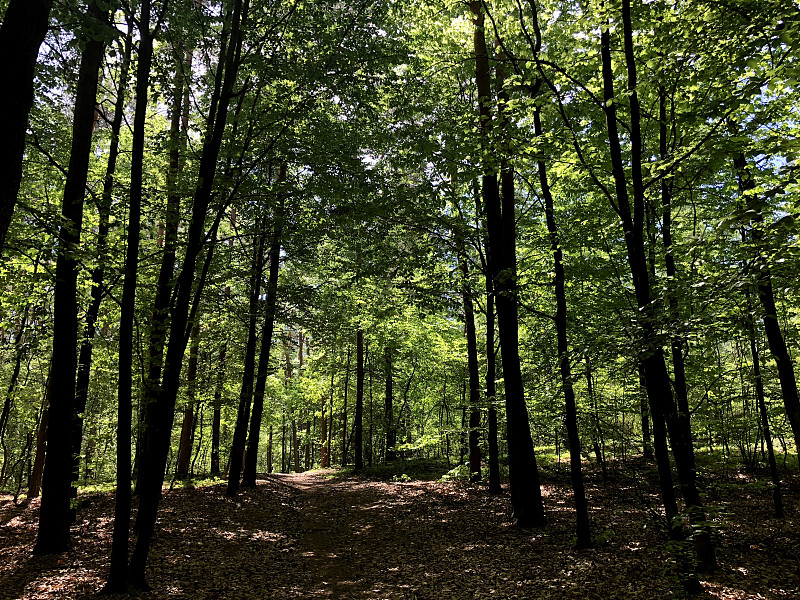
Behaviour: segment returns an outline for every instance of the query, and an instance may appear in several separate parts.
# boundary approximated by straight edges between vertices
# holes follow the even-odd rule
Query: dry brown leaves
[[[145,600],[167,598],[217,599],[328,598],[423,600],[447,598],[504,599],[656,599],[684,596],[676,563],[679,551],[668,544],[657,522],[651,476],[627,471],[606,482],[591,474],[587,487],[595,535],[602,539],[594,549],[573,550],[573,515],[566,471],[549,473],[544,489],[549,522],[545,528],[523,530],[512,525],[507,496],[489,497],[483,487],[454,482],[386,483],[358,479],[332,480],[319,473],[269,476],[234,500],[225,497],[223,486],[165,492],[156,542],[151,555],[148,578],[155,591],[140,596]],[[714,519],[726,526],[717,532],[719,571],[701,576],[707,597],[725,599],[800,598],[800,525],[797,519],[798,479],[791,480],[787,496],[787,520],[772,519],[769,492],[738,478],[707,482],[709,505],[725,510]],[[108,567],[113,504],[109,495],[83,498],[72,551],[59,557],[31,557],[39,505],[15,508],[7,498],[0,503],[0,599],[69,599],[90,597],[102,587]]]

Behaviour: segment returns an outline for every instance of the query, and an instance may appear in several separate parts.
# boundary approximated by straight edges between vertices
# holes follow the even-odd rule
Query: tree
[[[91,2],[86,17],[86,28],[81,33],[86,36],[76,90],[71,151],[62,204],[62,222],[60,231],[54,302],[53,368],[51,374],[54,393],[50,403],[47,445],[42,493],[42,506],[35,550],[36,554],[49,554],[62,552],[69,548],[70,504],[70,489],[72,470],[72,433],[71,426],[75,412],[75,388],[77,365],[76,353],[78,322],[77,287],[79,251],[85,193],[94,124],[98,77],[104,53],[108,13],[95,2]]]
[[[0,162],[0,236],[0,256],[5,248],[6,238],[16,204],[22,176],[22,164],[25,147],[25,136],[29,115],[34,99],[33,81],[36,61],[40,46],[46,34],[52,0],[10,0],[0,27],[0,54],[3,66],[0,70],[0,77],[13,92],[2,96],[0,103],[0,114],[4,115],[3,123],[0,127],[0,136],[4,141],[5,154]]]
[[[537,465],[530,432],[521,375],[518,342],[515,221],[513,173],[508,167],[501,174],[502,193],[498,185],[495,165],[491,161],[489,148],[485,148],[484,173],[482,179],[482,198],[486,213],[487,229],[491,251],[489,266],[492,276],[499,331],[506,399],[506,416],[508,424],[509,464],[509,481],[514,515],[519,525],[526,526],[543,524],[545,518]],[[490,105],[491,93],[490,68],[484,32],[485,19],[480,1],[472,1],[469,6],[474,18],[474,50],[479,108],[479,126],[488,142],[492,126]]]

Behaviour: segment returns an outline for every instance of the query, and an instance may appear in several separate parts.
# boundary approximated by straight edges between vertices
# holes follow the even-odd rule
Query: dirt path
[[[402,598],[407,596],[391,589],[377,577],[382,569],[376,561],[382,554],[381,550],[396,547],[396,540],[386,544],[398,531],[392,520],[387,496],[376,483],[335,482],[314,473],[280,476],[288,484],[299,490],[298,507],[302,516],[296,551],[297,566],[304,581],[303,589],[297,590],[299,596],[343,598]]]
[[[225,485],[165,489],[147,575],[154,591],[140,595],[139,600],[253,600],[318,599],[367,600],[513,599],[558,600],[574,597],[586,600],[669,598],[680,586],[672,566],[676,558],[648,514],[640,509],[631,489],[621,480],[614,486],[589,486],[595,533],[607,535],[607,541],[588,551],[573,550],[573,517],[567,480],[547,483],[544,492],[549,525],[542,529],[520,530],[510,523],[508,497],[487,495],[484,487],[452,482],[388,482],[339,477],[331,471],[301,474],[264,476],[255,489],[243,490],[236,498],[225,497]],[[15,506],[0,497],[0,600],[92,600],[107,578],[114,498],[108,493],[82,497],[78,523],[72,528],[73,551],[54,557],[31,557],[38,516],[38,501],[28,506]],[[800,548],[797,520],[771,521],[768,503],[739,486],[740,494],[726,488],[729,527],[721,531],[718,556],[722,567],[705,585],[714,597],[738,600],[800,598],[800,578],[795,574]]]
[[[502,574],[495,569],[503,558],[500,553],[488,561],[482,552],[489,546],[481,537],[484,527],[503,528],[504,511],[485,512],[481,521],[467,525],[474,512],[460,510],[468,499],[462,485],[420,482],[406,484],[354,480],[337,481],[314,473],[276,476],[283,482],[299,491],[296,506],[301,515],[293,563],[296,567],[291,594],[295,597],[311,598],[413,600],[448,598],[496,598]],[[515,583],[515,589],[500,596],[504,598],[525,597]],[[526,535],[507,526],[507,534],[521,542]],[[468,500],[483,504],[477,496]]]

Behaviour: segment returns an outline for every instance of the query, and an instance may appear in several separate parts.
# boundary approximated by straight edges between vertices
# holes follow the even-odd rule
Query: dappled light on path
[[[557,476],[546,485],[547,526],[538,530],[514,527],[506,496],[488,496],[483,486],[451,481],[392,482],[347,478],[327,470],[303,474],[268,475],[233,499],[225,497],[223,485],[165,491],[158,533],[147,574],[154,591],[139,596],[143,599],[239,600],[301,598],[372,600],[506,599],[619,598],[647,600],[670,597],[682,588],[675,568],[676,554],[659,528],[657,512],[643,509],[637,490],[645,484],[620,477],[612,485],[590,479],[589,494],[593,504],[596,546],[588,550],[573,550],[573,508],[568,483]],[[74,532],[74,550],[59,557],[31,558],[38,506],[16,507],[4,499],[0,513],[0,599],[55,600],[92,597],[103,585],[107,572],[113,502],[108,494],[85,497]],[[712,598],[728,599],[800,598],[800,580],[795,569],[800,543],[796,518],[779,524],[768,519],[768,506],[755,503],[745,487],[727,491],[729,505],[725,528],[720,531],[720,572],[707,575],[703,585]]]

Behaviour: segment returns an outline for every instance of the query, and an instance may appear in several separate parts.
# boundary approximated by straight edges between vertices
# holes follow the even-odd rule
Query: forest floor
[[[684,596],[680,564],[686,564],[686,547],[668,542],[658,515],[652,470],[641,465],[618,470],[608,482],[592,471],[586,481],[596,544],[591,550],[573,550],[573,516],[567,468],[544,472],[544,492],[549,524],[541,529],[519,529],[512,524],[507,494],[489,497],[484,486],[455,481],[411,480],[405,476],[375,480],[328,471],[262,477],[256,489],[244,490],[236,499],[226,498],[224,484],[165,490],[159,521],[159,531],[149,560],[148,577],[154,591],[139,596],[143,599],[237,600],[303,598],[416,600],[461,599],[631,599],[652,600]],[[734,471],[720,477],[703,477],[705,497],[714,512],[720,569],[699,576],[708,599],[800,599],[800,477],[786,472],[786,520],[773,518],[770,491],[746,474]],[[39,500],[16,507],[9,497],[0,497],[0,600],[89,598],[102,588],[107,572],[113,517],[113,498],[109,493],[81,496],[73,550],[61,556],[32,557]]]

